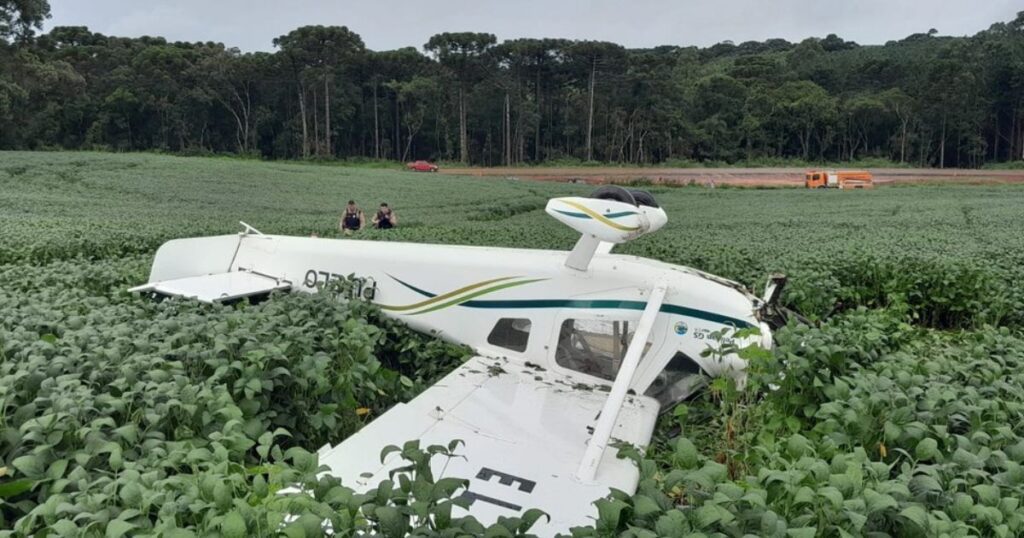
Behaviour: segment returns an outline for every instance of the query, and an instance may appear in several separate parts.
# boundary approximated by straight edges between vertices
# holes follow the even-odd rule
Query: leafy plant
[[[588,192],[585,186],[416,176],[383,170],[146,155],[6,153],[0,226],[0,534],[72,536],[318,536],[326,522],[341,534],[524,535],[544,516],[532,511],[488,526],[447,513],[459,504],[461,481],[429,474],[430,458],[457,457],[457,447],[398,447],[409,465],[370,493],[356,493],[320,471],[313,448],[340,441],[397,402],[406,401],[459,364],[469,351],[412,331],[364,302],[342,300],[346,293],[280,295],[258,305],[205,306],[178,299],[155,303],[123,292],[146,279],[154,248],[169,238],[230,233],[241,218],[268,232],[332,237],[341,200],[386,198],[403,215],[401,228],[361,232],[358,238],[566,249],[577,235],[546,220],[536,200]],[[812,325],[792,324],[776,332],[774,350],[745,349],[749,381],[713,380],[705,393],[662,416],[651,447],[623,451],[637,462],[641,478],[636,495],[615,492],[595,505],[595,525],[573,530],[573,535],[933,536],[1024,535],[1019,499],[1024,498],[1024,334],[1024,218],[1019,187],[928,187],[849,193],[665,188],[656,194],[672,220],[662,232],[616,247],[617,251],[696,267],[755,287],[768,272],[785,271],[791,279],[783,301],[812,319]],[[721,338],[709,352],[712,358],[736,350]]]

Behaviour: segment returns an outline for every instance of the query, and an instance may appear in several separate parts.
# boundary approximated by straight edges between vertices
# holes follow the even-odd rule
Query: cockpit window
[[[597,377],[610,381],[614,380],[631,341],[635,330],[635,322],[623,320],[566,319],[561,325],[555,359],[558,366]],[[645,355],[650,348],[651,343],[647,342],[644,351]]]
[[[524,352],[527,348],[529,333],[532,325],[530,319],[520,318],[502,318],[497,323],[489,335],[487,340],[490,344],[514,351],[519,352]]]
[[[688,398],[706,384],[708,378],[700,367],[692,358],[681,352],[677,352],[647,390],[644,395],[656,398],[664,411],[668,407]]]

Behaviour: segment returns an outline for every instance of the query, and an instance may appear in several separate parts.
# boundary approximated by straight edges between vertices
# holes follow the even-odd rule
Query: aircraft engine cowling
[[[582,234],[592,236],[603,242],[616,243],[623,243],[659,229],[667,223],[667,216],[662,208],[647,205],[637,204],[630,195],[625,201],[604,198],[566,197],[550,199],[546,207],[546,212],[557,220]]]

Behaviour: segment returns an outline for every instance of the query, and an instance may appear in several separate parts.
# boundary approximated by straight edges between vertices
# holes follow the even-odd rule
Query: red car
[[[440,168],[436,165],[427,161],[421,160],[416,160],[418,161],[411,162],[406,165],[409,170],[417,171],[422,172],[437,172]]]

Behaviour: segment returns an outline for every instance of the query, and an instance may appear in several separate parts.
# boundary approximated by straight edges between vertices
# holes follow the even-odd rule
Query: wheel
[[[658,208],[659,206],[653,196],[649,192],[641,190],[635,190],[631,189],[629,191],[638,205]]]
[[[638,204],[631,192],[621,187],[613,185],[606,185],[595,190],[590,196],[592,198],[618,201],[623,203],[627,203],[631,205],[638,206]]]

